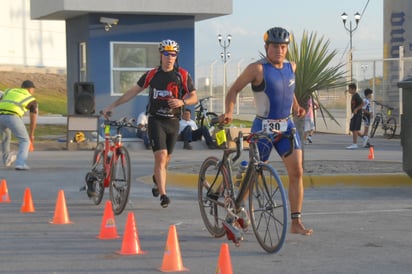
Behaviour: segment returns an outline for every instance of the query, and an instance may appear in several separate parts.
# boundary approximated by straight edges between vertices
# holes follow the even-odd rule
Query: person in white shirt
[[[145,112],[141,112],[143,113],[140,113],[137,119],[136,123],[138,127],[137,132],[137,137],[143,139],[144,144],[146,148],[147,149],[151,149],[151,146],[150,141],[148,135],[147,127],[148,121],[147,116]]]
[[[190,109],[185,109],[182,115],[182,118],[179,123],[179,135],[184,144],[183,148],[186,149],[191,150],[192,148],[191,142],[194,141],[201,140],[203,135],[207,145],[210,149],[215,149],[217,147],[210,134],[209,130],[204,126],[198,128],[194,120],[191,119],[191,113]]]

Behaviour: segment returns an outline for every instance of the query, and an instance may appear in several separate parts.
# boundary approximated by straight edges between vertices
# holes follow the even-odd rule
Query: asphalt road
[[[367,160],[368,150],[347,151],[343,148],[350,140],[349,136],[318,135],[315,139],[317,143],[306,149],[307,161],[329,162],[340,163],[352,162],[372,166],[384,163],[392,164],[397,169],[387,174],[375,172],[368,175],[355,173],[349,168],[330,174],[327,184],[306,186],[303,216],[306,226],[314,228],[314,234],[310,237],[288,234],[284,247],[276,254],[266,254],[260,247],[251,231],[247,232],[240,247],[236,247],[224,238],[213,239],[204,228],[197,205],[196,178],[195,174],[202,160],[209,154],[220,155],[221,151],[200,149],[187,152],[178,147],[174,155],[170,168],[172,174],[189,174],[188,180],[181,185],[170,181],[168,189],[172,202],[168,209],[162,209],[157,198],[152,198],[149,180],[153,162],[151,152],[131,147],[133,183],[130,201],[124,213],[114,219],[119,238],[112,240],[102,240],[95,238],[100,232],[105,202],[98,206],[93,205],[84,192],[78,192],[91,163],[92,151],[35,151],[30,156],[31,170],[22,172],[0,167],[0,177],[6,179],[11,203],[0,203],[0,273],[158,273],[162,263],[170,224],[176,225],[183,265],[192,273],[215,273],[220,250],[222,243],[229,243],[231,264],[235,273],[410,273],[412,242],[409,231],[412,224],[412,180],[399,170],[402,156],[399,140],[376,140],[378,144],[373,161]],[[128,212],[132,212],[135,217],[141,249],[148,252],[144,255],[126,256],[117,254],[121,247]],[[53,218],[57,201],[57,195],[60,190],[64,191],[69,216],[72,223],[61,225],[49,224]],[[35,213],[20,213],[25,188],[30,188],[35,208]],[[379,178],[386,177],[386,184],[365,184],[367,178]],[[345,184],[332,178],[344,178],[344,174],[352,178],[352,184]],[[278,166],[279,160],[274,155],[272,162]]]

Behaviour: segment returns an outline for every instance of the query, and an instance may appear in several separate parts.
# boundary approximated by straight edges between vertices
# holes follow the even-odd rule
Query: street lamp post
[[[353,50],[352,43],[352,35],[354,31],[358,28],[359,21],[360,21],[361,16],[357,11],[354,15],[356,25],[354,26],[356,27],[352,27],[352,21],[349,21],[349,26],[348,28],[346,24],[348,16],[345,12],[341,15],[341,16],[344,27],[349,33],[350,37],[350,50],[349,54],[350,72],[350,80],[352,83],[353,79],[353,55],[352,48]]]
[[[368,69],[368,65],[366,64],[361,64],[361,70],[363,73],[363,80],[366,80],[366,72]]]
[[[228,47],[229,47],[231,42],[232,37],[229,33],[226,37],[226,39],[223,39],[221,34],[219,34],[218,37],[218,41],[223,50],[220,55],[223,62],[223,84],[222,99],[223,97],[222,106],[222,113],[225,113],[225,101],[227,76],[226,65],[229,58],[230,60],[230,52],[227,51]]]

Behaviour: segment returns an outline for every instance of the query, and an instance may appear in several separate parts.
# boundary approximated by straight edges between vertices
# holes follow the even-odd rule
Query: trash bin
[[[401,114],[401,143],[403,154],[403,169],[412,179],[412,108],[410,107],[412,104],[412,78],[409,78],[403,81],[398,82],[398,87],[402,89],[402,96],[403,104],[402,102],[403,110],[403,114]]]

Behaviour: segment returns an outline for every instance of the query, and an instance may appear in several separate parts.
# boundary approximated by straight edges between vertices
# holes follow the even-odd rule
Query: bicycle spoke
[[[121,146],[116,153],[115,158],[113,161],[111,178],[110,189],[110,195],[112,203],[114,213],[117,215],[122,213],[127,203],[130,190],[131,179],[130,160],[129,154],[125,148]]]
[[[274,169],[264,163],[256,173],[253,179],[254,182],[251,188],[251,192],[249,197],[249,201],[252,225],[257,239],[259,243],[267,252],[272,253],[277,252],[282,246],[286,237],[287,223],[287,217],[286,196],[280,179]]]

